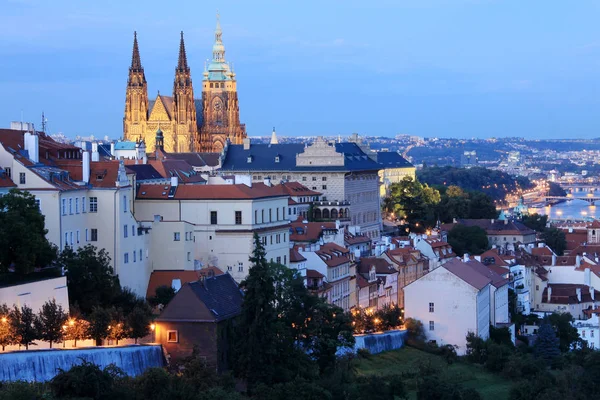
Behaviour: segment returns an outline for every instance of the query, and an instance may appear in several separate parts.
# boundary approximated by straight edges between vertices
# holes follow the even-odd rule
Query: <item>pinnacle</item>
[[[131,69],[137,70],[142,69],[141,59],[140,57],[136,31],[134,31],[134,41],[132,54],[132,58]]]
[[[177,70],[181,71],[185,71],[189,69],[187,62],[187,58],[186,53],[184,40],[183,31],[181,31],[180,47],[179,52],[179,56],[178,61]]]

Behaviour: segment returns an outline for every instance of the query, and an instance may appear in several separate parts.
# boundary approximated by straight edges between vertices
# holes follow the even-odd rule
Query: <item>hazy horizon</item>
[[[213,6],[219,8],[227,60],[233,63],[237,75],[241,117],[250,136],[268,136],[275,125],[279,136],[347,136],[356,131],[362,135],[391,137],[401,134],[425,137],[454,138],[522,137],[532,139],[600,138],[600,122],[596,115],[600,105],[600,28],[596,21],[600,4],[588,0],[567,2],[469,0],[351,1],[310,2],[283,4],[275,1],[233,2]],[[134,30],[138,32],[141,56],[152,99],[158,91],[171,94],[180,33],[183,29],[197,98],[205,60],[211,56],[216,10],[194,2],[173,8],[155,0],[125,2],[110,0],[98,4],[71,0],[5,0],[0,39],[0,90],[3,94],[0,110],[0,126],[8,127],[11,121],[25,120],[40,127],[41,111],[47,115],[50,133],[117,138],[121,136],[126,82]]]

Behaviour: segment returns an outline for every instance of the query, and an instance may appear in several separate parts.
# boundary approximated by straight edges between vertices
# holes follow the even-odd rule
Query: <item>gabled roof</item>
[[[167,179],[162,176],[152,165],[148,164],[134,164],[132,165],[127,165],[127,169],[133,171],[136,175],[136,179],[138,182],[146,180],[162,180]]]
[[[336,152],[344,155],[344,165],[334,165],[296,166],[296,155],[304,152],[305,148],[304,144],[298,143],[288,143],[284,144],[251,144],[250,148],[245,150],[243,145],[229,145],[222,166],[222,170],[239,171],[347,171],[380,170],[381,166],[370,158],[354,143],[338,143],[334,145]],[[247,161],[251,156],[251,162]]]
[[[279,190],[282,194],[286,194],[292,197],[307,196],[320,196],[322,193],[312,190],[298,182],[282,182],[282,183],[274,186],[275,189]]]
[[[220,153],[202,152],[196,153],[168,153],[168,157],[185,161],[194,167],[202,167],[206,166],[215,167],[219,165],[219,161]]]
[[[494,269],[488,267],[482,263],[478,261],[474,260],[470,260],[465,264],[482,275],[490,279],[492,285],[498,288],[507,284],[508,280],[501,275],[497,273]],[[509,273],[509,269],[504,272]]]
[[[444,268],[471,286],[478,290],[482,289],[491,283],[491,279],[476,268],[472,268],[469,263],[465,263],[456,258],[447,262],[438,268]]]
[[[145,184],[140,184],[135,198],[142,200],[224,200],[247,200],[277,197],[285,197],[275,191],[270,187],[259,184],[255,184],[251,187],[242,184],[226,185],[178,185],[173,191],[172,196],[169,196],[172,188],[170,184],[165,185]]]
[[[345,231],[344,234],[344,241],[346,246],[357,244],[366,243],[370,243],[371,239],[365,235],[363,234],[359,234],[355,235],[349,232],[350,231]]]
[[[16,185],[2,168],[0,168],[0,188],[9,188],[16,187]]]
[[[217,321],[220,321],[238,315],[242,308],[243,296],[237,284],[229,274],[217,275],[219,276],[208,277],[196,282],[188,283],[196,295],[212,313]]]
[[[119,166],[120,162],[116,160],[112,160],[110,161],[106,161],[90,162],[90,180],[89,184],[97,188],[114,188],[118,179]],[[83,175],[82,162],[80,161],[75,165],[71,162],[57,162],[61,169],[68,171],[70,176],[75,180],[80,181],[83,179]]]
[[[358,272],[362,274],[368,274],[371,270],[372,267],[375,267],[376,274],[393,274],[398,272],[388,261],[382,258],[372,257],[362,257],[359,261],[358,267]]]
[[[543,247],[535,247],[532,249],[531,250],[531,254],[535,256],[550,256],[554,255],[554,254],[551,249],[545,246]]]
[[[578,284],[548,284],[548,287],[545,288],[542,295],[542,303],[563,304],[574,304],[585,303],[594,301],[591,296],[590,287],[586,285]],[[594,291],[595,300],[599,298],[600,294],[597,290]],[[581,303],[577,296],[577,290],[579,289],[581,293]],[[548,288],[552,288],[550,299],[548,302]]]
[[[303,243],[308,242],[316,242],[322,235],[324,230],[337,230],[335,222],[305,222],[300,218],[290,224],[290,241]]]
[[[349,252],[350,251],[334,243],[327,243],[321,246],[320,245],[320,250],[314,251],[325,263],[328,267],[335,267],[350,262]]]
[[[135,150],[136,148],[137,143],[132,141],[117,141],[115,144],[115,150]]]
[[[297,247],[294,247],[290,249],[290,262],[299,262],[306,261],[306,258],[302,255],[299,252],[296,248]]]
[[[415,167],[397,152],[393,152],[381,151],[376,153],[376,159],[379,164],[384,168],[410,168]]]

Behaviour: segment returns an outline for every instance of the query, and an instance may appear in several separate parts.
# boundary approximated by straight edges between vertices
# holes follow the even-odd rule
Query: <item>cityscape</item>
[[[545,79],[555,66],[542,73],[513,34],[496,37],[497,18],[516,5],[457,1],[415,5],[372,4],[322,5],[329,25],[318,28],[326,38],[334,28],[341,39],[312,42],[309,36],[300,42],[291,36],[306,11],[291,5],[275,10],[265,4],[229,6],[213,15],[210,27],[184,29],[192,16],[162,17],[171,23],[115,19],[113,4],[79,10],[61,18],[82,20],[82,34],[105,24],[131,33],[101,80],[111,88],[117,80],[122,86],[117,98],[96,82],[92,88],[107,104],[96,121],[80,124],[92,112],[83,99],[61,103],[41,88],[30,105],[14,94],[8,82],[0,124],[0,399],[90,399],[273,400],[328,399],[333,400],[600,399],[600,258],[600,137],[596,119],[582,114],[595,104],[572,110],[590,94],[574,83],[563,105]],[[448,102],[435,112],[447,125],[413,112],[399,98],[389,119],[389,104],[374,107],[372,98],[388,102],[396,89],[415,90],[402,79],[413,76],[408,63],[397,72],[382,65],[373,73],[375,83],[384,75],[387,86],[375,85],[359,117],[352,105],[365,87],[337,88],[319,73],[344,59],[340,77],[365,66],[350,57],[353,51],[379,50],[368,40],[348,43],[353,36],[333,15],[352,21],[364,12],[364,24],[353,28],[390,46],[390,36],[402,37],[386,12],[400,17],[400,12],[439,17],[451,37],[458,34],[475,54],[490,55],[473,33],[457,34],[447,15],[472,22],[481,16],[491,25],[480,33],[502,48],[513,44],[519,51],[506,51],[507,60],[539,73],[539,80],[520,79],[499,89],[476,87],[484,96],[465,114],[456,115],[456,104],[467,103],[464,89],[453,88],[446,72],[423,69],[444,83],[441,93],[424,84],[421,101]],[[46,76],[10,62],[0,72],[18,79],[53,81],[58,76],[48,64]],[[54,14],[42,2],[10,1],[7,20],[18,21],[19,12]],[[319,66],[290,62],[280,43],[320,53],[311,61]],[[484,100],[491,93],[514,96],[524,110],[496,108]],[[526,38],[555,38],[555,28],[545,25],[535,34],[519,21],[514,28]],[[276,26],[281,36],[257,53],[246,47]],[[85,51],[68,68],[74,80],[95,62]],[[77,29],[66,24],[58,31],[43,23],[29,34],[61,35]],[[576,11],[549,4],[546,18],[574,17]],[[263,95],[277,103],[268,121],[256,103]],[[580,26],[570,28],[573,38],[585,33],[595,6],[590,5]],[[485,59],[473,64],[481,78],[493,68]],[[324,96],[337,105],[326,111],[312,108]],[[547,106],[547,115],[528,108],[530,97]],[[288,71],[289,85],[275,84],[280,68]],[[590,57],[598,45],[586,44],[576,48]],[[318,77],[310,89],[300,82],[316,71]],[[265,27],[267,14],[287,19]],[[449,56],[444,60],[458,72],[463,64]],[[62,46],[48,47],[61,65]],[[177,36],[166,53],[163,35]],[[385,27],[374,24],[373,12],[380,14]],[[505,111],[507,121],[487,124]],[[107,43],[116,40],[116,31],[105,34]],[[389,59],[375,51],[370,61]],[[568,73],[579,71],[577,55]],[[573,129],[556,132],[572,120]],[[583,74],[594,85],[598,76]],[[6,39],[28,40],[25,34]],[[176,69],[158,73],[167,64]],[[546,115],[556,123],[548,129]],[[423,44],[431,39],[421,31]]]

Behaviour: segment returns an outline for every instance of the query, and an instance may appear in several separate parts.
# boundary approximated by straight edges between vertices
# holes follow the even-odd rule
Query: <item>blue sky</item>
[[[347,135],[351,133],[392,136],[398,134],[445,137],[523,136],[530,138],[600,137],[600,11],[599,1],[521,0],[347,0],[295,1],[231,0],[227,2],[131,0],[82,1],[78,0],[0,0],[2,19],[0,26],[0,127],[22,117],[39,125],[41,110],[45,111],[52,133],[121,137],[127,70],[130,62],[133,30],[137,31],[150,94],[171,92],[180,31],[184,30],[188,57],[198,96],[204,61],[211,56],[216,8],[220,11],[227,59],[232,62],[237,73],[241,115],[250,136],[267,135],[275,125],[279,135]]]

